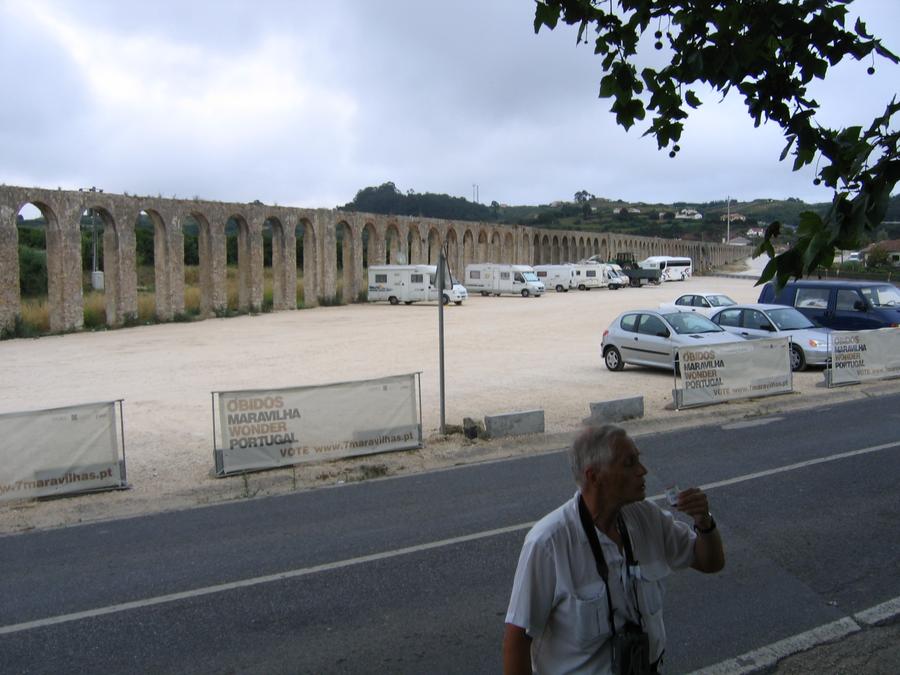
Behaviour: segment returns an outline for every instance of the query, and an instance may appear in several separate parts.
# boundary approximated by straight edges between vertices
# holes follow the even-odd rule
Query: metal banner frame
[[[825,383],[828,388],[851,385],[867,382],[900,378],[900,328],[881,328],[861,331],[839,331],[832,334],[833,339],[829,345],[830,360],[825,372]],[[849,372],[854,373],[852,377],[836,377],[839,371],[842,376]]]
[[[789,393],[793,391],[793,373],[790,366],[789,352],[791,342],[789,338],[779,337],[718,344],[700,347],[678,348],[677,353],[681,376],[673,374],[674,386],[672,392],[674,405],[677,410],[718,404],[730,401]],[[785,384],[771,381],[771,372],[756,380],[749,380],[745,383],[730,383],[723,380],[722,376],[727,370],[727,361],[732,360],[736,365],[741,360],[722,358],[728,356],[728,352],[745,347],[744,351],[751,353],[766,343],[770,343],[774,349],[781,344],[786,345],[785,360],[787,379]],[[687,366],[682,358],[682,352],[699,351],[713,353],[716,358],[710,360],[715,362],[703,366],[715,377],[710,377],[697,389],[710,391],[709,396],[704,399],[685,402],[685,388],[678,389],[678,379],[684,379]]]
[[[310,462],[418,448],[423,446],[421,371],[410,373],[360,380],[286,388],[210,392],[213,427],[214,476],[220,477],[254,471],[268,470]],[[412,419],[407,415],[408,422],[400,427],[390,427],[390,421],[368,419],[359,430],[352,427],[353,419],[329,419],[338,414],[333,407],[322,408],[322,397],[339,396],[344,403],[360,403],[353,396],[353,390],[371,390],[373,386],[380,386],[386,393],[390,386],[402,385],[404,378],[411,378],[414,389],[410,394],[411,400],[400,398],[414,407]],[[232,437],[243,425],[252,428],[257,425],[259,436],[250,438]],[[225,430],[225,415],[236,420]],[[314,426],[305,420],[311,415],[315,419]],[[372,408],[376,417],[379,409],[374,405],[365,408]],[[259,413],[250,409],[260,405]],[[227,412],[223,409],[229,405],[234,407]],[[237,455],[243,455],[244,459],[237,461]],[[261,409],[270,405],[270,411]]]
[[[127,481],[124,417],[123,408],[124,399],[94,402],[54,408],[0,414],[0,421],[8,421],[14,418],[32,418],[38,421],[46,418],[45,426],[50,429],[55,421],[57,425],[76,422],[85,411],[111,405],[112,418],[106,431],[101,424],[95,428],[95,433],[109,434],[114,457],[108,462],[81,464],[75,463],[69,466],[31,466],[32,476],[27,480],[22,476],[12,476],[13,482],[0,485],[0,500],[31,499],[53,499],[73,495],[127,489],[131,487]],[[34,457],[35,447],[31,445],[28,457]],[[109,482],[100,484],[106,479],[113,479]],[[10,439],[4,439],[5,445]],[[103,418],[95,415],[95,419]]]

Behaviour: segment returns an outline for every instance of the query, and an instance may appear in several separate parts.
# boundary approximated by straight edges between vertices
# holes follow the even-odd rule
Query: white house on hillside
[[[703,216],[699,212],[694,209],[688,208],[677,211],[675,215],[675,219],[702,220]]]

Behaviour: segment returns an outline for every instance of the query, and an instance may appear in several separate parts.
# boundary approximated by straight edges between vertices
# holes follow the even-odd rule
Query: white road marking
[[[785,419],[782,417],[767,417],[763,418],[741,421],[728,424],[721,427],[724,430],[734,430],[766,425]]]
[[[852,618],[846,617],[735,657],[695,671],[689,675],[745,675],[773,667],[784,658],[839,639],[860,631],[866,626],[871,626],[900,617],[900,596],[854,614]]]
[[[4,635],[101,616],[234,590],[246,588],[262,584],[307,576],[313,574],[439,548],[529,529],[534,525],[534,521],[514,525],[363,556],[288,571],[148,598],[77,612],[59,615],[0,627],[0,635]],[[898,441],[806,461],[703,485],[703,489],[708,490],[851,457],[900,447],[900,441]],[[665,499],[664,493],[648,497],[652,500]]]
[[[900,597],[898,597],[855,614],[854,618],[860,623],[868,625],[875,625],[894,618],[900,615]]]
[[[733,658],[693,672],[689,675],[743,675],[756,672],[773,666],[781,659],[824,643],[834,641],[861,630],[858,624],[850,618],[845,618],[804,632]]]

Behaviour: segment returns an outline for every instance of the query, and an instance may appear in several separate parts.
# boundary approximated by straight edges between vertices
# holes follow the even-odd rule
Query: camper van
[[[534,270],[539,280],[544,284],[545,288],[553,288],[558,292],[568,292],[570,289],[578,287],[575,280],[575,266],[571,264],[563,264],[553,265],[549,264],[547,265],[538,265],[534,266]]]
[[[465,273],[465,287],[471,292],[480,292],[482,296],[508,294],[517,294],[527,297],[531,295],[538,297],[545,291],[545,286],[538,278],[533,268],[526,265],[520,265],[485,263],[467,265]]]
[[[656,269],[660,270],[660,281],[683,281],[691,277],[693,272],[692,259],[688,257],[658,256],[651,256],[640,262],[639,266],[644,269]]]
[[[608,268],[607,273],[609,280],[608,288],[612,290],[616,290],[623,287],[629,286],[630,282],[629,278],[618,264],[613,263],[609,263],[605,265]]]
[[[373,265],[368,268],[368,298],[369,302],[386,301],[395,306],[401,302],[408,304],[419,301],[438,301],[437,267],[433,265]],[[443,294],[443,305],[452,302],[459,306],[468,297],[466,289],[453,278],[448,272],[445,276]]]
[[[608,286],[608,279],[604,273],[605,267],[604,263],[592,262],[581,262],[574,264],[575,272],[575,279],[576,287],[580,290],[590,290],[593,288],[600,288]]]

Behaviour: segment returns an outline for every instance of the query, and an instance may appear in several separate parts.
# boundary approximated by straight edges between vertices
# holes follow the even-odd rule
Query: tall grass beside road
[[[34,337],[50,334],[49,304],[46,294],[38,296],[22,297],[20,315],[15,328],[2,337]],[[137,317],[127,321],[126,325],[157,323],[155,295],[155,269],[151,266],[138,267],[137,278]],[[91,283],[91,272],[85,272],[83,276],[83,304],[84,326],[86,330],[107,330],[106,299],[104,290],[93,290]],[[201,292],[198,266],[185,266],[184,312],[175,317],[175,321],[190,321],[201,316]],[[223,316],[230,316],[246,313],[239,309],[239,283],[237,267],[227,267],[226,286],[227,306]],[[272,312],[274,305],[274,282],[271,268],[264,268],[263,293],[261,312]],[[302,273],[298,270],[295,300],[297,308],[307,307]],[[342,279],[338,277],[335,297],[320,304],[344,304],[338,300],[342,295]],[[364,302],[366,297],[362,292],[357,301]]]

